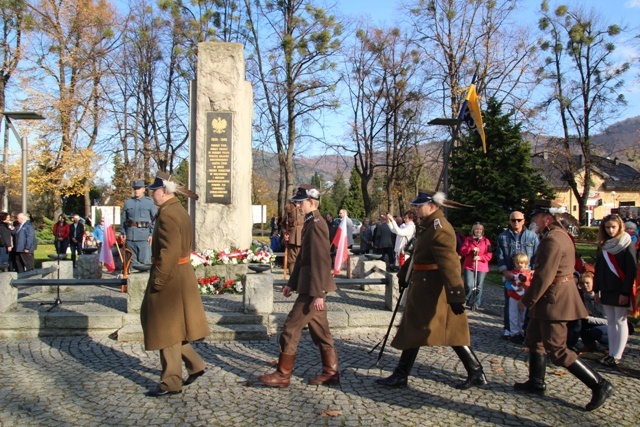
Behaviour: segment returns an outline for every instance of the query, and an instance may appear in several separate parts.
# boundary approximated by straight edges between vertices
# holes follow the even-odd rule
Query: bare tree
[[[395,200],[401,207],[407,176],[413,172],[411,157],[415,152],[414,147],[420,140],[417,136],[419,132],[422,112],[426,102],[422,88],[423,80],[420,74],[421,58],[419,51],[412,47],[411,39],[406,37],[396,28],[391,29],[365,28],[356,32],[356,40],[346,57],[347,78],[352,112],[351,123],[352,144],[347,149],[353,153],[355,173],[360,174],[365,210],[368,216],[374,208],[374,198],[371,194],[370,186],[377,174],[382,174],[386,195],[387,211],[391,211]]]
[[[103,60],[110,50],[113,37],[112,28],[115,12],[108,2],[85,0],[63,1],[42,0],[30,7],[34,17],[33,49],[30,53],[31,66],[37,78],[30,78],[30,86],[34,88],[34,93],[29,101],[31,105],[37,105],[46,117],[55,117],[55,121],[47,121],[41,131],[44,138],[39,145],[44,150],[34,154],[39,167],[30,175],[36,194],[52,194],[53,211],[58,211],[61,202],[58,196],[62,194],[86,194],[93,179],[92,161],[95,157],[93,152],[102,115],[100,85],[105,72]]]
[[[255,136],[266,148],[270,146],[277,155],[280,168],[280,184],[278,192],[278,212],[284,216],[288,198],[294,186],[293,156],[301,147],[306,136],[303,130],[321,112],[337,108],[337,100],[334,94],[338,77],[333,71],[335,67],[334,58],[339,47],[342,25],[323,9],[315,6],[311,0],[254,1],[245,0],[248,16],[249,36],[248,72],[256,83],[255,92],[256,117]]]
[[[587,219],[586,204],[591,188],[592,160],[593,148],[591,138],[593,129],[601,126],[609,120],[618,107],[626,103],[624,97],[619,91],[623,84],[622,77],[630,68],[629,62],[615,63],[612,58],[615,50],[614,38],[621,34],[622,29],[616,25],[604,25],[594,12],[586,12],[580,8],[573,10],[561,5],[551,12],[547,1],[543,1],[541,8],[540,29],[546,34],[540,43],[540,48],[548,54],[539,70],[539,79],[550,86],[549,95],[543,104],[542,108],[552,108],[559,113],[562,126],[563,136],[561,140],[562,155],[566,158],[566,162],[559,162],[563,167],[563,177],[571,188],[579,204],[580,223],[586,224]],[[576,178],[580,169],[584,169],[582,188]],[[579,152],[581,156],[572,156]]]
[[[532,55],[535,46],[529,39],[528,31],[512,21],[512,13],[522,1],[504,0],[479,1],[457,0],[419,0],[410,6],[413,26],[417,35],[414,42],[423,50],[426,57],[425,66],[426,77],[432,86],[432,90],[438,92],[439,104],[444,117],[456,117],[466,94],[466,88],[477,71],[477,87],[488,97],[494,97],[501,103],[512,107],[528,116],[526,104],[533,84],[533,64],[526,59]]]

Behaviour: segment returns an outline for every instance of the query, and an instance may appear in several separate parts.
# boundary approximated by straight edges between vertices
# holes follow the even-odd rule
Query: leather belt
[[[141,228],[148,228],[150,224],[150,222],[146,222],[146,221],[143,222],[129,221],[129,226]]]
[[[438,270],[439,268],[437,264],[418,264],[414,263],[412,267],[414,271],[429,271]]]
[[[190,258],[189,256],[187,257],[179,258],[178,261],[178,265],[181,265],[186,264],[190,262]],[[152,258],[151,261],[152,264],[156,264],[156,262],[157,262],[155,258]]]

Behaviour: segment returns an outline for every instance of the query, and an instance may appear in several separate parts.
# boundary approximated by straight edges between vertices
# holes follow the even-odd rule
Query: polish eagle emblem
[[[227,127],[227,123],[226,119],[220,118],[214,118],[211,123],[212,128],[214,133],[220,134],[225,133]]]

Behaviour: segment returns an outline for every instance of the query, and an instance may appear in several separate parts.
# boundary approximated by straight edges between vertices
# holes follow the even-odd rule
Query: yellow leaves
[[[29,143],[28,152],[28,159],[27,182],[29,194],[36,197],[48,194],[58,195],[70,194],[80,195],[89,190],[96,174],[94,166],[98,157],[93,151],[85,148],[66,150],[57,149],[53,148],[51,143],[41,139]],[[8,182],[9,186],[18,188],[21,181],[22,169],[22,160],[18,156],[9,166],[6,176],[0,176],[0,180]]]
[[[320,413],[322,414],[319,414],[323,417],[336,417],[342,415],[342,412],[339,410],[327,410]]]

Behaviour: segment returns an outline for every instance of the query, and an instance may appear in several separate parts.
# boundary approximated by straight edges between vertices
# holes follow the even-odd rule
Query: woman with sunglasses
[[[625,232],[624,223],[619,215],[609,215],[604,218],[599,227],[598,240],[598,250],[596,260],[596,271],[594,281],[595,303],[601,303],[608,323],[609,349],[609,354],[599,361],[606,366],[615,366],[620,363],[628,338],[627,313],[630,306],[630,298],[632,294],[637,267],[636,262],[636,249],[629,234]]]

